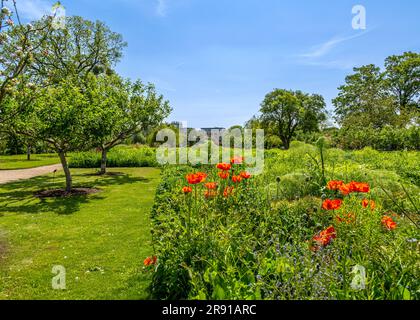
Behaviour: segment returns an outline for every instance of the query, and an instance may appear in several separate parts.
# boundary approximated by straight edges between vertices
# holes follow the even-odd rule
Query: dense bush
[[[33,142],[30,143],[28,140],[21,136],[14,134],[8,133],[10,134],[0,134],[0,155],[13,155],[26,154],[27,152],[28,144],[30,147],[30,153],[34,154],[50,153],[54,151],[45,143],[41,141]]]
[[[324,133],[320,132],[308,132],[298,131],[295,133],[295,137],[294,140],[306,143],[315,144],[318,139],[323,136],[324,136]]]
[[[152,230],[157,259],[148,270],[153,271],[152,294],[154,298],[165,299],[420,299],[418,259],[419,229],[408,219],[417,219],[415,206],[403,194],[399,180],[405,181],[407,190],[414,196],[420,190],[393,171],[379,169],[382,154],[372,150],[367,150],[354,154],[335,149],[325,150],[325,175],[329,179],[369,181],[370,193],[354,192],[345,196],[338,191],[330,190],[317,182],[320,176],[320,160],[315,147],[295,142],[289,151],[272,150],[267,152],[265,174],[235,183],[231,180],[222,180],[213,166],[193,168],[186,166],[169,166],[162,171],[162,182],[156,193],[156,199],[152,214]],[[206,186],[202,183],[194,185],[183,194],[182,188],[188,186],[186,174],[197,170],[207,172],[207,182],[217,182],[218,186],[212,197],[205,196]],[[388,193],[395,202],[400,196],[409,217],[393,213],[388,205]],[[352,287],[357,279],[355,272],[361,265],[366,272],[364,289],[357,290]],[[337,210],[325,210],[320,207],[324,199],[344,199]],[[318,240],[329,226],[334,226],[334,235],[321,245]],[[231,177],[247,168],[235,164]],[[234,186],[234,192],[224,192],[227,186]],[[388,166],[396,166],[395,159],[391,157]],[[368,203],[365,208],[361,203],[366,197]],[[385,214],[393,220],[384,219]]]
[[[388,126],[379,130],[370,127],[362,128],[353,128],[329,129],[322,132],[313,132],[305,133],[301,131],[297,131],[293,139],[296,142],[302,142],[311,144],[315,144],[319,138],[325,136],[330,142],[332,146],[346,150],[359,150],[368,147],[381,151],[416,150],[420,150],[420,126],[413,126],[409,128],[396,128]],[[267,149],[278,148],[282,148],[282,141],[275,135],[267,135],[265,145]]]
[[[379,130],[367,127],[362,129],[357,128],[341,129],[334,135],[332,140],[335,146],[345,149],[361,149],[365,147],[372,147],[373,149],[385,151],[404,150],[420,150],[420,128],[417,126],[413,126],[407,129],[401,129],[390,127],[384,127],[383,129]]]
[[[152,148],[139,146],[137,147],[123,145],[112,149],[108,154],[107,167],[153,167],[158,166],[156,159],[155,150]],[[70,167],[75,168],[100,168],[101,158],[101,152],[90,151],[84,152],[72,153],[70,161]]]

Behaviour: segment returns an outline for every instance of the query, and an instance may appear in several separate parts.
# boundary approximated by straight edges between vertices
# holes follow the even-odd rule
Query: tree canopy
[[[94,117],[95,113],[88,100],[76,82],[68,78],[64,78],[59,84],[41,89],[38,96],[31,105],[31,108],[20,114],[14,123],[15,130],[21,134],[30,137],[35,140],[43,141],[47,143],[56,151],[60,158],[66,177],[66,191],[70,193],[72,186],[72,179],[68,166],[66,156],[67,152],[75,150],[83,150],[92,147],[92,140],[87,129]]]
[[[271,129],[275,131],[283,144],[284,148],[288,149],[291,141],[298,129],[307,132],[318,131],[320,123],[326,119],[325,108],[325,102],[322,96],[315,94],[310,95],[299,91],[295,91],[279,89],[278,88],[266,95],[264,101],[262,102],[260,111],[261,115],[260,119],[264,128]]]
[[[51,28],[51,17],[45,17],[29,25],[14,26],[10,23],[9,28],[2,38],[8,40],[2,42],[1,53],[0,93],[5,91],[0,102],[0,114],[4,123],[3,130],[12,134],[19,134],[32,141],[44,141],[59,154],[66,177],[66,192],[72,191],[72,178],[67,162],[67,152],[75,150],[85,150],[99,146],[105,155],[108,150],[139,130],[159,124],[171,111],[169,105],[151,84],[145,85],[139,80],[134,82],[120,78],[112,69],[122,57],[122,51],[126,44],[120,35],[111,31],[102,21],[92,22],[79,17],[67,17],[65,27],[61,28]],[[15,49],[22,40],[21,51]]]
[[[388,57],[385,62],[385,70],[382,71],[380,68],[372,64],[354,68],[354,73],[346,77],[345,84],[339,87],[339,94],[333,101],[335,108],[335,120],[343,127],[353,126],[358,127],[370,127],[374,129],[380,129],[386,126],[404,126],[417,117],[418,119],[420,90],[420,54],[409,52],[402,55]]]
[[[21,24],[16,7],[16,2],[13,2],[14,6],[14,12],[9,8],[3,7],[4,1],[2,1],[0,10],[0,125],[9,119],[14,117],[16,113],[9,113],[16,110],[6,109],[10,99],[17,91],[20,80],[27,78],[27,74],[28,68],[34,61],[35,52],[39,49],[42,43],[46,41],[52,30],[52,17],[46,17],[37,23],[36,27],[31,24]]]
[[[112,148],[137,133],[160,125],[165,118],[170,114],[171,110],[168,101],[164,100],[163,96],[156,93],[155,87],[151,84],[144,85],[140,80],[133,82],[130,80],[124,80],[120,77],[116,75],[108,75],[104,74],[98,76],[90,75],[87,82],[86,91],[86,95],[90,102],[90,104],[96,108],[95,117],[91,123],[89,129],[91,135],[95,137],[95,146],[100,149],[102,153],[101,170],[102,175],[106,170],[107,152]]]
[[[34,77],[36,82],[45,85],[58,82],[64,77],[77,75],[81,80],[92,72],[96,74],[105,73],[112,73],[112,68],[119,62],[122,57],[122,50],[127,45],[120,34],[111,31],[104,23],[99,21],[93,22],[78,16],[71,16],[66,18],[65,28],[56,29],[52,30],[48,37],[48,41],[42,41],[40,46],[34,52],[34,61],[31,65],[31,72]],[[42,20],[35,23],[35,27],[43,23]]]

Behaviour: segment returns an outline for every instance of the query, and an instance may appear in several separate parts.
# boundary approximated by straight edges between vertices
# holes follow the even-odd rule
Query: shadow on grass
[[[51,176],[40,176],[28,180],[13,182],[0,186],[0,217],[4,216],[4,213],[27,214],[36,214],[44,212],[53,212],[62,215],[68,215],[79,211],[81,205],[94,201],[106,199],[100,193],[89,195],[83,195],[68,197],[46,198],[36,198],[34,194],[42,190],[56,189],[62,187],[61,182],[55,182]],[[73,178],[76,182],[73,187],[94,188],[106,188],[115,185],[133,184],[141,182],[146,183],[151,180],[143,177],[134,177],[128,174],[99,176],[89,176],[86,174],[74,174]]]

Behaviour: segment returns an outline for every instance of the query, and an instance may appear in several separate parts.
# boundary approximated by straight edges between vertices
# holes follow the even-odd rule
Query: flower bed
[[[152,297],[160,299],[420,299],[418,229],[412,221],[388,210],[368,183],[358,182],[331,181],[322,187],[323,199],[309,195],[295,200],[275,199],[269,194],[263,178],[250,176],[241,162],[234,159],[230,164],[192,168],[187,166],[167,167],[162,174],[162,182],[157,191],[152,216],[152,233],[156,259],[150,264],[150,257],[145,262],[145,269],[154,274],[151,289]]]

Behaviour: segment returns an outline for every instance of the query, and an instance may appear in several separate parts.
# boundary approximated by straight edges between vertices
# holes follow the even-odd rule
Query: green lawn
[[[29,161],[27,160],[26,155],[1,156],[0,157],[0,170],[5,170],[24,169],[56,164],[61,162],[56,154],[37,154],[35,155],[31,155],[31,160]]]
[[[148,297],[146,289],[150,280],[149,275],[143,272],[142,263],[145,257],[152,254],[150,235],[149,213],[153,202],[155,189],[159,181],[159,170],[152,168],[138,168],[134,169],[113,169],[124,174],[102,177],[92,175],[95,171],[91,169],[73,169],[75,186],[92,187],[100,188],[103,192],[85,197],[81,197],[40,200],[33,197],[33,191],[61,187],[64,182],[62,174],[52,182],[52,177],[39,177],[29,180],[0,186],[0,299],[144,299]],[[53,290],[51,284],[53,275],[52,270],[53,265],[62,265],[67,269],[66,290]]]

